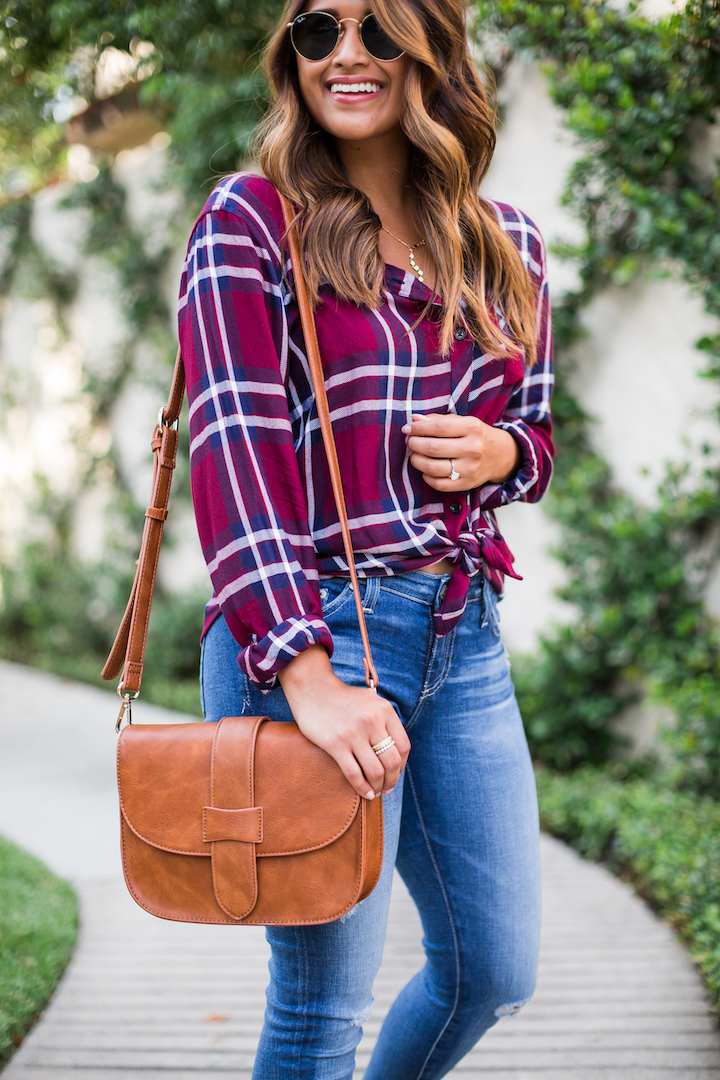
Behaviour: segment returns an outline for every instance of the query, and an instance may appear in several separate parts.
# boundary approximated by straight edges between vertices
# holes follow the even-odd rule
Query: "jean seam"
[[[300,1000],[307,1002],[307,993],[309,985],[309,962],[307,942],[305,935],[299,934],[298,938],[302,943],[301,950],[302,960],[300,980],[301,986],[301,995]],[[296,1044],[297,1048],[297,1062],[295,1075],[300,1076],[306,1042],[307,1020],[307,1013],[304,1007],[301,1016],[302,1014],[302,1030]]]
[[[456,968],[456,983],[455,1000],[446,1021],[429,1051],[415,1080],[421,1080],[430,1059],[456,1012],[459,1000],[460,990],[460,958],[458,941],[450,904],[426,829],[410,767],[406,766],[406,782],[409,781],[413,799],[420,827],[430,860],[434,870],[446,910],[452,934]]]
[[[448,636],[450,639],[447,645],[445,659],[443,663],[443,667],[434,685],[424,689],[421,693],[421,698],[426,699],[432,696],[441,688],[448,676],[454,650],[455,638],[455,630],[453,629]]]
[[[406,732],[410,731],[417,721],[425,704],[427,697],[421,689],[416,706],[411,715],[405,727]],[[435,642],[434,628],[432,622],[432,612],[430,612],[430,628],[429,641],[424,664],[424,671],[427,672],[430,663]]]
[[[199,676],[199,687],[201,708],[204,719],[206,716],[204,685],[204,663],[205,653],[204,642],[201,648]]]
[[[428,600],[420,599],[399,589],[385,585],[384,588],[395,595],[411,601],[421,606],[432,609],[432,601]]]

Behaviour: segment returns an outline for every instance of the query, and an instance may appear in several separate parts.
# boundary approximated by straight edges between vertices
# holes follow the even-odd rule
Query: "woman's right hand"
[[[297,656],[278,676],[298,726],[305,736],[332,756],[356,792],[367,799],[390,792],[395,786],[409,754],[410,742],[392,705],[369,688],[349,686],[334,674],[325,647],[315,644]],[[395,745],[379,756],[371,748],[389,736],[395,740]]]

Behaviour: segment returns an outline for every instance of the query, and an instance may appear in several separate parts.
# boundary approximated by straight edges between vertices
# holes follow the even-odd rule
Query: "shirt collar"
[[[437,306],[442,306],[443,302],[441,297],[432,295],[430,288],[409,271],[391,264],[385,264],[384,280],[386,287],[391,294],[408,298],[426,304],[430,301]]]

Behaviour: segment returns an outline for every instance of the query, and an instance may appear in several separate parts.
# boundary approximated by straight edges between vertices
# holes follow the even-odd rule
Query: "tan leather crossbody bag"
[[[153,434],[154,478],[134,584],[125,615],[102,676],[112,680],[122,671],[118,691],[123,701],[118,721],[117,773],[120,799],[122,862],[127,885],[137,904],[161,918],[202,923],[281,925],[321,924],[337,919],[372,891],[380,875],[383,846],[382,797],[369,802],[356,794],[333,759],[303,736],[294,723],[274,722],[263,716],[226,717],[216,724],[133,725],[130,707],[140,690],[144,652],[161,540],[175,460],[185,381],[181,355],[178,351],[170,396]],[[296,292],[318,411],[354,594],[365,655],[365,681],[373,690],[377,685],[357,579],[312,310],[308,299],[290,203],[281,196]]]

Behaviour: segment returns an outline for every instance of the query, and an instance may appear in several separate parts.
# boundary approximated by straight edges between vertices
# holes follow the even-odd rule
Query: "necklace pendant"
[[[424,273],[416,262],[412,248],[409,248],[409,259],[411,267],[414,272],[422,284],[424,278]]]

